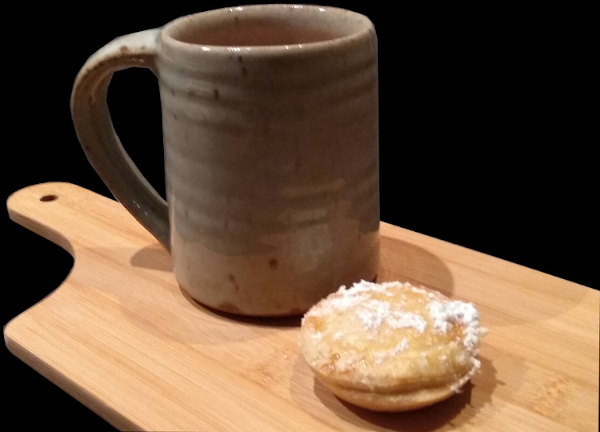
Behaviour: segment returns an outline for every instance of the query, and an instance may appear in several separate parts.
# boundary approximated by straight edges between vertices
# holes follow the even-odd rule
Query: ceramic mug
[[[222,311],[251,316],[279,316],[300,314],[339,286],[376,278],[379,261],[379,218],[377,41],[373,24],[365,15],[332,7],[275,4],[225,8],[181,17],[159,28],[118,37],[91,56],[76,77],[71,98],[71,112],[76,132],[87,158],[112,193],[139,222],[171,252],[175,276],[181,288],[199,303]],[[105,94],[113,73],[128,67],[149,67],[158,78],[161,102],[166,184],[166,201],[153,189],[126,154],[113,128]]]

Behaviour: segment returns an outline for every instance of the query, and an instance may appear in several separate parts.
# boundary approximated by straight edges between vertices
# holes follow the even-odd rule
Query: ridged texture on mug
[[[378,257],[379,197],[378,188],[377,64],[375,39],[363,39],[343,46],[322,47],[324,51],[294,48],[294,53],[275,55],[245,48],[220,49],[218,54],[205,49],[206,62],[200,61],[202,49],[198,47],[194,62],[183,62],[166,47],[159,57],[159,76],[163,115],[165,157],[175,271],[182,286],[201,302],[220,309],[257,315],[273,315],[299,313],[339,286],[363,278],[373,279],[377,273]]]

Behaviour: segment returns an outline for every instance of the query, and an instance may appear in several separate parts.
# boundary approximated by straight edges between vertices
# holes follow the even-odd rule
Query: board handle
[[[167,203],[141,173],[124,149],[114,129],[107,101],[107,93],[110,80],[115,72],[132,67],[148,68],[154,71],[158,39],[160,29],[153,29],[122,36],[110,42],[91,56],[81,69],[76,78],[71,95],[71,114],[77,136],[89,162],[114,196],[135,218],[145,228],[168,250],[170,250],[168,210]]]

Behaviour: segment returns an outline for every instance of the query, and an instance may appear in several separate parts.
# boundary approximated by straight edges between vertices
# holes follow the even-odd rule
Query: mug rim
[[[373,23],[367,16],[357,12],[337,7],[312,4],[259,4],[255,5],[235,6],[209,10],[186,15],[175,19],[164,26],[161,32],[161,42],[177,49],[231,54],[232,51],[239,51],[252,52],[256,54],[275,54],[304,52],[308,49],[312,51],[326,49],[334,45],[344,44],[348,42],[371,34],[375,37],[375,29]],[[174,33],[186,31],[186,27],[197,26],[199,21],[212,19],[214,23],[218,16],[221,20],[227,13],[238,13],[249,14],[254,17],[274,17],[266,12],[288,10],[306,10],[310,13],[318,12],[330,15],[325,15],[333,23],[337,23],[341,26],[346,25],[349,29],[338,36],[321,40],[302,43],[259,45],[210,44],[190,42],[177,37]]]

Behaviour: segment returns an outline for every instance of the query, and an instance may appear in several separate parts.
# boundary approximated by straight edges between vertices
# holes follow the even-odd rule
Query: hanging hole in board
[[[47,194],[49,195],[45,195],[40,198],[40,201],[44,202],[48,202],[53,201],[59,198],[58,197],[58,196],[54,194]]]

